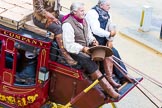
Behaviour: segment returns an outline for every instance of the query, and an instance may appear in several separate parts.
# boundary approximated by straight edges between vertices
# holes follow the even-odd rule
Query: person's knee
[[[120,57],[119,53],[117,49],[113,47],[112,49],[114,56],[118,57],[119,59]]]
[[[53,23],[47,27],[47,30],[55,34],[55,35],[62,34],[62,28],[60,24]]]
[[[55,30],[54,34],[55,32],[55,35],[62,34],[62,30],[61,25],[60,26],[56,26]]]
[[[118,50],[117,49],[113,47],[112,49],[113,53],[118,53]]]

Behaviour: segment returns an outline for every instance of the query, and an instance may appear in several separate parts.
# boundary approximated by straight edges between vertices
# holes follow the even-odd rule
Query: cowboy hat
[[[111,49],[105,46],[99,45],[100,46],[95,46],[90,48],[89,50],[88,48],[88,54],[90,54],[92,58],[92,60],[97,61],[103,61],[105,57],[109,57],[109,56],[113,55],[113,53]]]

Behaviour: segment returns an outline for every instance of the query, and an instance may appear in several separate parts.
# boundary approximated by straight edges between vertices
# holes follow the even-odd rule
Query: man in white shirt
[[[68,51],[73,58],[75,60],[80,64],[85,71],[86,74],[90,74],[91,79],[94,80],[101,77],[102,75],[103,74],[99,71],[98,66],[94,61],[92,61],[90,56],[86,54],[88,50],[90,45],[98,45],[98,43],[91,33],[90,29],[89,29],[87,24],[85,20],[84,19],[85,14],[84,11],[84,4],[79,2],[76,2],[72,4],[70,8],[71,12],[70,14],[66,15],[63,19],[63,23],[62,27],[63,31],[63,41],[65,49]],[[118,98],[120,96],[113,88],[106,79],[105,76],[100,82],[101,87],[105,90],[107,94],[114,98]]]
[[[113,41],[113,39],[116,34],[115,26],[112,22],[110,12],[109,14],[110,5],[110,1],[108,0],[99,0],[97,5],[91,9],[91,10],[87,12],[86,17],[85,17],[87,22],[91,29],[93,34],[99,43],[99,45],[102,45],[110,47],[112,49],[114,56],[120,59],[121,59],[119,54],[117,50],[114,48],[112,43]],[[113,71],[120,80],[127,80],[124,77],[124,76],[114,65],[113,67]],[[122,68],[126,70],[126,69],[125,65],[121,62],[117,61],[118,63]],[[109,60],[108,58],[106,62],[104,65],[108,64]],[[107,66],[104,66],[104,69],[107,74],[106,70],[109,70],[105,67]],[[114,86],[119,86],[116,82],[116,85],[114,82]],[[104,64],[100,65],[103,66],[103,65]]]

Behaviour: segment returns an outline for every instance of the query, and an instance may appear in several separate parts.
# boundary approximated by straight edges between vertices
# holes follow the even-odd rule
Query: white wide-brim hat
[[[32,52],[26,51],[25,53],[25,57],[29,59],[32,59],[36,57],[36,54]]]

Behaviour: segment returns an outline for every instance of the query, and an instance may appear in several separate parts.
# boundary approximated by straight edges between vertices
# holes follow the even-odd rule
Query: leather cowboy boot
[[[106,77],[110,84],[114,87],[118,88],[122,85],[117,83],[113,80],[112,76],[113,70],[113,63],[109,58],[105,58],[104,61],[104,67],[106,75]]]
[[[106,79],[105,77],[101,79],[99,83],[101,87],[105,90],[107,94],[113,98],[115,98],[115,99],[120,97],[120,94],[115,91],[111,85]],[[98,78],[102,76],[102,73],[98,70],[96,71],[90,75],[92,79],[92,80],[96,80]]]
[[[63,45],[62,34],[59,34],[55,36],[57,44],[58,44],[60,50],[62,55],[65,59],[68,64],[72,65],[76,65],[78,63],[74,60],[73,59],[66,50]]]

